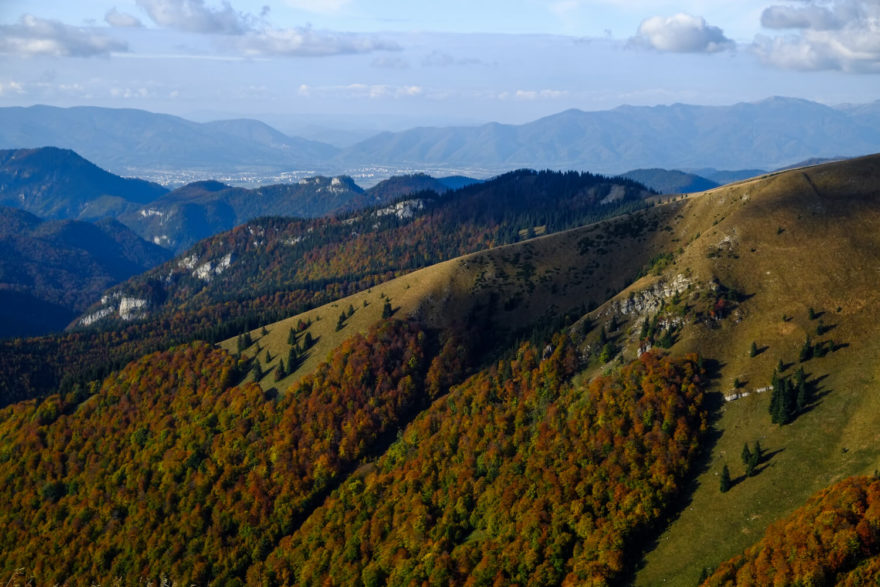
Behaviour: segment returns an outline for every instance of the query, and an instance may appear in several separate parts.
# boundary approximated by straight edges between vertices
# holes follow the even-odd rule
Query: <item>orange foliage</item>
[[[713,586],[732,585],[830,585],[835,584],[852,585],[875,584],[880,574],[880,479],[854,476],[820,492],[788,517],[770,526],[762,539],[742,554],[722,564],[704,584]]]

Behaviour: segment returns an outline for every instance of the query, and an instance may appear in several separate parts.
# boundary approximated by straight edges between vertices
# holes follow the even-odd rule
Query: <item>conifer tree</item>
[[[809,336],[807,336],[803,346],[802,347],[799,356],[799,361],[803,362],[807,361],[812,358],[813,354],[813,348],[811,340]]]
[[[762,450],[759,441],[755,442],[754,450],[750,451],[748,460],[746,462],[746,475],[749,477],[754,476],[757,472],[757,467],[760,463]]]
[[[752,459],[752,454],[747,442],[744,444],[741,455],[742,460],[743,464],[747,465]]]
[[[725,493],[729,491],[731,487],[731,480],[729,470],[726,464],[725,464],[722,470],[720,480],[720,492]]]
[[[251,372],[253,376],[253,380],[259,382],[263,377],[263,371],[260,363],[257,357],[256,359],[255,357],[253,366]]]
[[[390,302],[390,301],[386,300],[383,306],[382,318],[385,319],[389,318],[392,316],[393,312]]]
[[[758,352],[758,348],[757,347],[756,342],[753,341],[751,344],[749,354],[750,357],[754,357],[757,356]]]
[[[289,329],[288,340],[288,344],[294,344],[296,341],[296,335],[294,330],[292,327]]]
[[[313,338],[310,332],[306,332],[304,336],[303,343],[303,349],[307,349],[313,346],[314,342]]]
[[[339,315],[336,327],[336,331],[340,331],[345,325],[345,321],[346,317],[345,312],[343,312]]]
[[[287,374],[283,360],[279,360],[279,363],[276,369],[275,374],[275,382],[279,381],[288,375]]]

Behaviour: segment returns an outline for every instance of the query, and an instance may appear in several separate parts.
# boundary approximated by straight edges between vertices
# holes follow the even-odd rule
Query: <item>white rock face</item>
[[[377,210],[374,215],[379,216],[394,215],[402,220],[412,218],[415,212],[422,210],[425,206],[424,201],[419,199],[401,201],[388,207]]]
[[[685,291],[692,282],[683,275],[678,273],[671,281],[662,280],[651,287],[634,293],[624,300],[614,300],[603,314],[612,315],[621,315],[625,316],[632,315],[640,316],[657,312],[664,300]]]
[[[122,297],[119,302],[118,311],[120,318],[124,320],[130,320],[137,317],[144,310],[148,304],[148,301],[144,299],[131,297]]]
[[[209,261],[199,266],[193,271],[192,275],[197,278],[201,279],[205,281],[210,281],[213,277],[221,274],[231,265],[232,259],[231,253],[227,253],[223,258],[216,262]]]
[[[101,309],[91,314],[89,314],[80,319],[78,324],[81,326],[89,326],[97,322],[102,319],[107,317],[114,313],[114,308],[101,308]]]
[[[198,256],[194,254],[180,260],[178,263],[178,267],[183,268],[188,270],[192,270],[195,268],[198,261]]]

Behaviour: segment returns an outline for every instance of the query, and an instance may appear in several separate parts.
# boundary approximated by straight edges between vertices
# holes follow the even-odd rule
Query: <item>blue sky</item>
[[[681,0],[677,2],[646,0],[447,0],[438,3],[401,0],[79,0],[2,0],[0,16],[0,106],[43,104],[142,108],[202,119],[242,116],[261,118],[290,131],[305,124],[360,128],[399,128],[420,124],[478,123],[492,120],[520,123],[569,108],[599,110],[626,104],[649,105],[675,103],[728,104],[779,95],[799,97],[831,104],[868,102],[880,98],[880,0]]]

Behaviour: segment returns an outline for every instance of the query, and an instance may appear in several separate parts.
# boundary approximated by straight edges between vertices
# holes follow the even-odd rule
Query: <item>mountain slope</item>
[[[137,179],[127,179],[107,172],[69,150],[52,147],[0,151],[0,205],[20,208],[38,216],[50,219],[93,219],[114,216],[124,211],[152,201],[167,193],[166,189],[156,184]]]
[[[643,197],[651,195],[643,186],[629,180],[574,173],[518,171],[441,195],[425,191],[410,199],[341,217],[309,220],[270,218],[255,221],[200,243],[169,264],[113,290],[130,296],[146,299],[139,291],[161,282],[163,305],[157,309],[145,305],[143,311],[163,313],[198,310],[213,304],[283,294],[299,301],[312,299],[312,305],[362,289],[408,271],[504,242],[515,242],[527,236],[557,231],[643,205]],[[110,305],[93,307],[89,313],[106,315]]]
[[[120,220],[145,239],[180,253],[200,240],[227,230],[260,216],[290,216],[308,218],[349,211],[381,202],[369,196],[348,177],[331,178],[313,177],[291,184],[271,185],[253,189],[231,187],[215,181],[196,182],[177,189],[139,209],[120,216]]]
[[[589,169],[605,173],[619,173],[634,167],[690,168],[709,167],[740,168],[753,167],[778,168],[812,157],[868,154],[880,150],[880,132],[874,127],[863,124],[854,112],[846,112],[803,100],[775,98],[758,102],[716,107],[682,105],[643,107],[623,106],[610,111],[590,112],[570,110],[519,126],[492,124],[475,127],[413,129],[397,133],[383,133],[345,150],[339,158],[347,164],[459,165],[463,168],[508,168],[521,166],[558,169]]]
[[[73,575],[97,583],[108,577],[153,578],[158,566],[180,582],[355,583],[617,583],[695,585],[702,572],[742,551],[773,522],[798,508],[816,490],[877,467],[880,400],[874,357],[880,349],[875,268],[880,245],[880,155],[783,172],[664,202],[604,221],[450,260],[229,340],[218,350],[199,343],[145,356],[102,382],[0,410],[0,493],[8,500],[0,546],[5,573],[24,567],[33,583],[62,582]],[[301,365],[292,387],[272,374],[288,356]],[[827,505],[853,503],[852,483],[829,488]],[[300,356],[322,354],[322,341],[329,345],[326,362],[309,368]],[[785,390],[803,379],[796,403]],[[744,457],[747,442],[758,460]],[[857,537],[844,531],[847,549]],[[517,174],[513,185],[536,175]]]
[[[100,166],[118,173],[135,174],[149,170],[206,170],[216,173],[244,169],[254,172],[267,169],[275,170],[314,165],[334,155],[337,150],[329,145],[286,136],[257,121],[237,120],[201,124],[173,116],[131,109],[113,109],[93,107],[59,108],[39,105],[25,108],[17,107],[0,109],[0,147],[15,148],[51,145],[72,149]]]
[[[170,257],[167,251],[144,241],[116,221],[104,219],[96,224],[77,221],[44,221],[24,211],[0,207],[0,289],[5,303],[0,306],[0,337],[34,335],[64,328],[78,312],[98,300],[105,288],[157,265]]]
[[[638,169],[621,174],[621,176],[637,181],[663,194],[674,194],[691,193],[705,191],[719,186],[721,184],[697,175],[675,170],[655,169]]]
[[[749,545],[770,523],[794,510],[815,492],[846,476],[873,473],[877,465],[876,429],[880,429],[878,378],[870,358],[879,353],[876,309],[880,301],[873,269],[880,245],[880,155],[774,174],[716,189],[634,214],[632,218],[656,219],[658,228],[646,242],[645,276],[619,291],[609,276],[632,272],[618,237],[609,244],[610,220],[591,231],[580,229],[468,257],[513,260],[519,250],[519,272],[508,265],[483,265],[457,260],[413,274],[268,327],[268,334],[251,331],[261,351],[248,347],[243,354],[261,359],[267,349],[271,358],[261,369],[269,374],[286,355],[288,332],[302,322],[320,343],[326,338],[329,347],[315,346],[314,355],[323,355],[336,344],[335,325],[363,330],[378,319],[385,299],[403,315],[466,321],[476,306],[493,318],[482,328],[504,341],[504,327],[537,322],[536,308],[554,305],[557,316],[572,309],[548,268],[585,267],[588,259],[623,254],[611,263],[617,272],[596,272],[593,294],[571,286],[581,300],[610,298],[569,329],[581,355],[596,361],[600,355],[625,363],[650,346],[668,347],[675,355],[698,350],[717,371],[713,397],[723,407],[717,414],[705,459],[670,525],[647,556],[642,569],[630,568],[635,584],[693,585],[703,569],[712,569]],[[772,372],[782,364],[780,375],[793,383],[804,369],[805,402],[784,425],[774,424],[770,413]],[[524,247],[544,245],[544,253],[530,256],[538,286],[507,314],[501,309],[523,289]],[[495,307],[478,297],[475,279],[487,268],[486,275],[516,274],[518,279],[491,283],[499,302]],[[755,474],[748,477],[740,456],[744,445],[762,445]],[[315,367],[309,353],[294,374],[279,383],[284,386]],[[723,466],[729,466],[733,487],[725,494],[718,490]],[[349,307],[355,309],[351,318],[337,319]],[[271,376],[260,382],[271,388]],[[234,338],[224,345],[235,350]],[[664,212],[665,221],[652,216]]]

